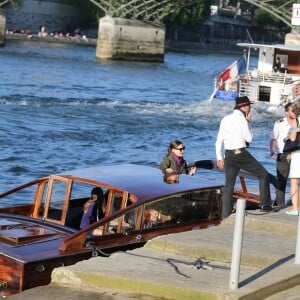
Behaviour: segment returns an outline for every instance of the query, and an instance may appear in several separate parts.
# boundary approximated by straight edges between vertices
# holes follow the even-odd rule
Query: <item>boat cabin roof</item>
[[[256,48],[265,49],[267,48],[276,49],[288,51],[300,51],[300,46],[296,45],[275,44],[263,44],[245,43],[238,43],[237,45],[241,47]]]
[[[178,193],[213,187],[222,187],[223,184],[218,183],[204,179],[198,176],[193,176],[181,174],[178,183],[170,184],[164,182],[163,178],[163,174],[161,170],[153,167],[130,164],[124,164],[122,165],[104,166],[87,168],[70,171],[56,175],[56,176],[67,177],[76,177],[95,182],[102,183],[109,185],[116,189],[126,191],[135,196],[138,201],[144,201]]]

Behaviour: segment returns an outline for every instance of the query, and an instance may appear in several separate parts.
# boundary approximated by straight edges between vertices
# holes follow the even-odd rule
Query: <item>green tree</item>
[[[99,20],[99,18],[103,17],[105,14],[102,10],[89,0],[68,0],[68,1],[70,4],[79,6],[81,10],[85,15],[89,16],[92,20],[97,21]]]
[[[210,6],[212,2],[211,0],[186,1],[186,5],[182,5],[182,0],[173,0],[172,4],[166,5],[165,12],[168,15],[164,19],[165,22],[177,26],[183,26],[196,24],[202,22],[210,16]]]
[[[210,6],[213,0],[185,0],[184,6],[182,0],[171,0],[164,9],[164,13],[166,16],[163,21],[181,26],[193,24],[198,23],[206,19],[210,14]],[[100,17],[104,16],[104,12],[99,8],[91,1],[85,0],[70,0],[70,3],[75,4],[80,6],[83,12],[92,18],[93,20],[98,21]],[[119,7],[131,1],[129,0],[107,0],[106,2],[111,4],[113,8]],[[99,0],[95,0],[95,2],[99,2]]]
[[[17,8],[20,2],[20,0],[2,0],[2,1],[0,0],[0,8],[3,7],[9,6],[13,8]]]
[[[284,26],[283,22],[265,10],[261,9],[259,9],[256,14],[254,19],[257,26],[260,27],[264,28],[269,27],[280,27]]]

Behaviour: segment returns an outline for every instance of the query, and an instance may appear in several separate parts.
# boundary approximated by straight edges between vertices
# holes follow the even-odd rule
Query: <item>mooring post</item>
[[[230,275],[229,289],[235,290],[238,289],[240,269],[241,254],[242,248],[243,237],[244,221],[245,214],[246,200],[244,199],[238,199],[237,202],[236,211],[236,215],[234,229],[233,243],[232,252],[231,268]]]
[[[5,45],[6,31],[6,16],[5,11],[0,8],[0,47],[1,47]]]
[[[298,215],[298,220],[297,237],[296,243],[295,260],[295,264],[300,264],[300,218]],[[299,212],[299,208],[298,206],[298,210]],[[298,200],[300,200],[299,198]]]

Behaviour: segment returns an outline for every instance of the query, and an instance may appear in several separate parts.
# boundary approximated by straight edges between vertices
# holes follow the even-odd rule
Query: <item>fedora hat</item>
[[[252,104],[248,98],[247,96],[241,96],[243,97],[238,97],[236,98],[236,102],[235,109],[236,109],[246,106],[250,106],[248,105]]]

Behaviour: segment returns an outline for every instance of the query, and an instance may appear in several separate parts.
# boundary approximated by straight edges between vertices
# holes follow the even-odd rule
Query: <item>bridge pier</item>
[[[96,57],[100,59],[125,60],[160,62],[164,62],[165,34],[165,30],[164,26],[154,25],[138,20],[132,20],[121,18],[113,18],[109,16],[105,16],[99,20],[98,38],[97,40]]]
[[[4,46],[5,44],[6,27],[6,15],[4,11],[0,9],[0,47]]]
[[[288,45],[295,45],[299,46],[300,44],[300,33],[295,31],[291,31],[291,32],[285,35],[285,44]]]

